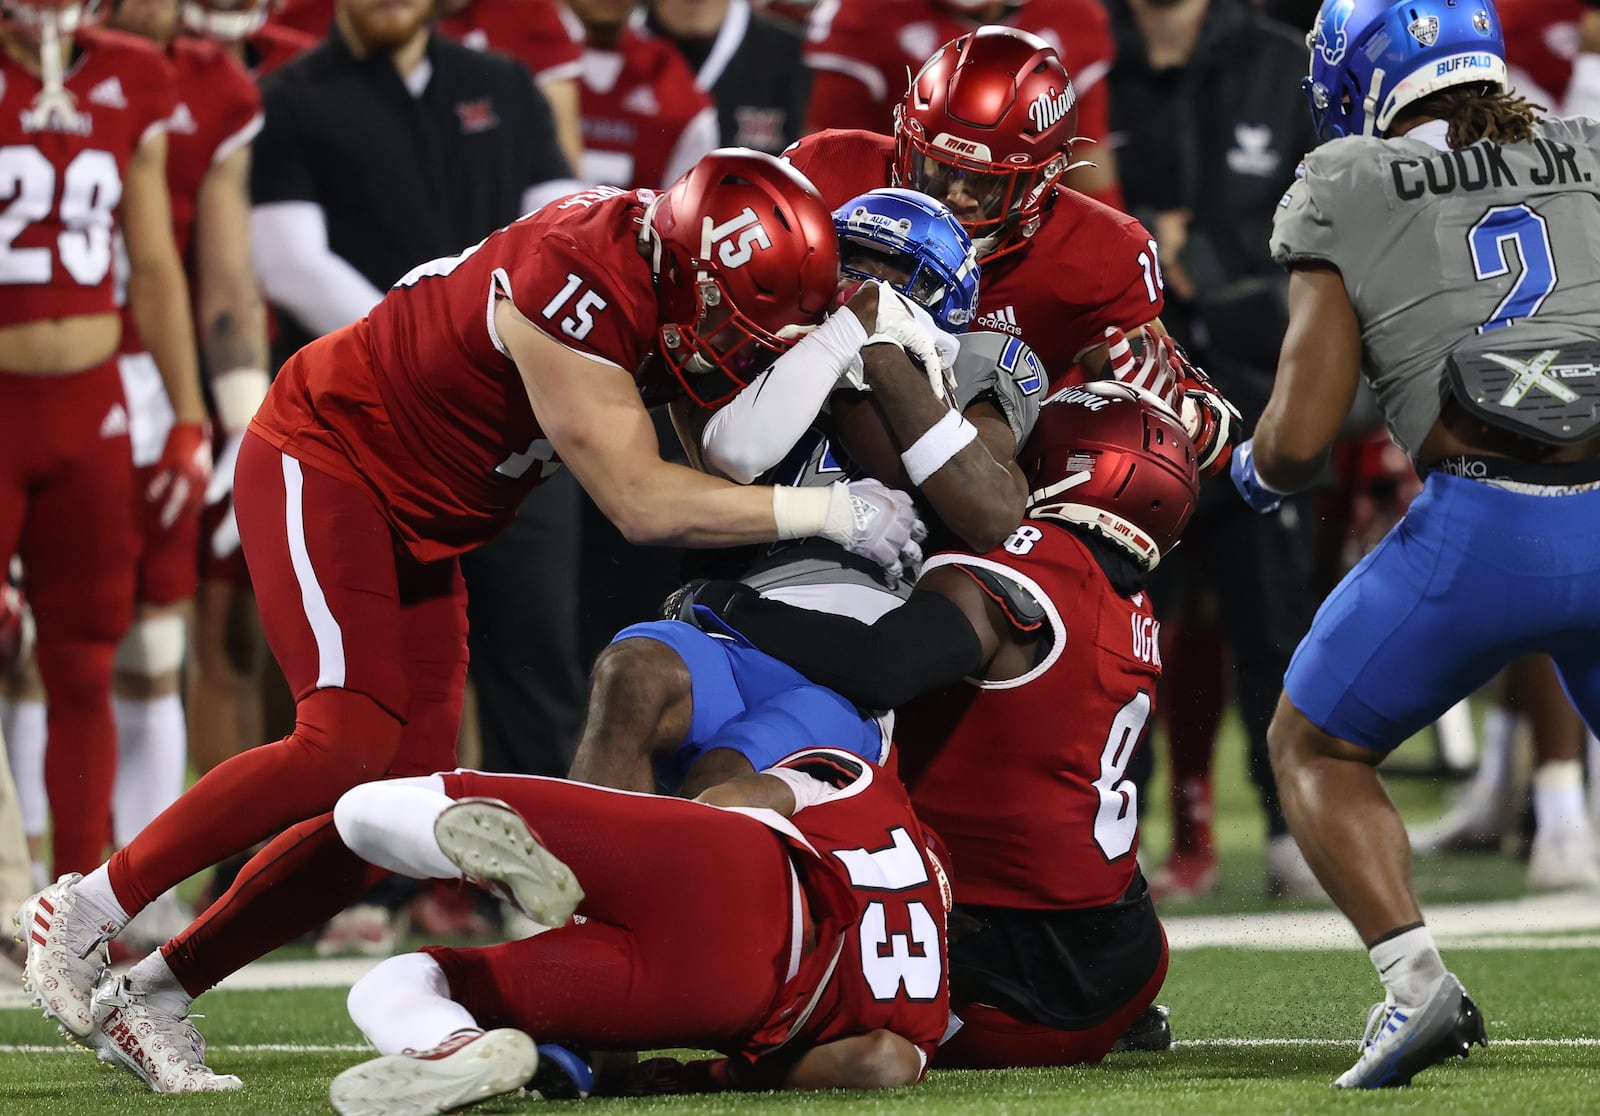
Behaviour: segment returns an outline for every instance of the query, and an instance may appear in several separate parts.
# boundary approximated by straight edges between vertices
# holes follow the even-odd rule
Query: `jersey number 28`
[[[53,282],[56,256],[74,282],[92,288],[104,280],[112,264],[113,215],[122,195],[122,179],[115,156],[105,150],[80,150],[61,174],[58,204],[56,166],[32,145],[0,146],[0,201],[9,202],[0,213],[0,284],[42,286]],[[14,242],[31,225],[46,220],[58,205],[61,228],[54,250],[45,245],[18,247]]]

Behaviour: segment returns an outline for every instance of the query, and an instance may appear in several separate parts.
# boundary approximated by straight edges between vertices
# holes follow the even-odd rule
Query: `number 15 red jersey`
[[[1050,649],[1031,671],[1007,682],[964,682],[935,691],[898,710],[896,732],[901,768],[918,815],[948,843],[954,868],[953,887],[957,903],[1020,909],[1070,909],[1103,906],[1124,897],[1135,873],[1138,842],[1137,790],[1123,774],[1146,733],[1160,675],[1158,631],[1146,593],[1123,597],[1112,586],[1088,547],[1069,530],[1055,522],[1029,519],[1001,546],[983,556],[946,552],[930,558],[925,570],[947,565],[990,572],[1023,588],[1037,603],[1054,638]]]

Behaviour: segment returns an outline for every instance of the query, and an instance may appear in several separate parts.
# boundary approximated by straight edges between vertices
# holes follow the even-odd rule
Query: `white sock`
[[[185,718],[180,698],[176,693],[148,699],[111,698],[118,739],[118,757],[113,796],[113,838],[117,848],[127,845],[150,822],[181,794],[185,777],[187,740]]]
[[[482,1029],[467,1009],[450,998],[447,978],[434,959],[423,953],[398,955],[382,962],[357,981],[348,994],[347,1005],[350,1018],[380,1053],[388,1055],[433,1049],[457,1031]]]
[[[461,870],[440,851],[433,831],[436,818],[455,801],[443,792],[443,780],[436,775],[363,784],[348,791],[335,804],[334,817],[339,835],[353,852],[378,867],[415,879],[462,879]]]
[[[1429,930],[1420,925],[1370,947],[1369,954],[1392,1001],[1401,1007],[1414,1008],[1423,1006],[1446,975],[1447,971]]]
[[[98,917],[94,921],[104,924],[108,922],[114,925],[118,931],[127,924],[131,917],[119,901],[109,879],[108,864],[103,864],[84,877],[72,890],[80,902],[86,904]]]
[[[1589,782],[1590,813],[1600,825],[1600,737],[1592,731],[1587,731],[1586,738],[1587,766]]]
[[[1516,713],[1501,705],[1493,705],[1483,714],[1483,743],[1475,783],[1498,789],[1506,786],[1510,781],[1513,755],[1519,719]]]
[[[44,777],[45,755],[47,740],[47,711],[45,702],[29,699],[16,702],[0,700],[0,731],[4,735],[14,781],[16,785],[25,833],[30,838],[42,837],[48,829],[49,809]]]
[[[1566,830],[1586,830],[1589,824],[1584,801],[1581,763],[1575,760],[1545,762],[1535,770],[1533,777],[1533,798],[1537,834],[1553,834]]]
[[[187,1015],[193,999],[175,978],[161,953],[158,949],[136,964],[128,973],[128,985],[129,991],[144,998],[150,1005],[179,1017]]]

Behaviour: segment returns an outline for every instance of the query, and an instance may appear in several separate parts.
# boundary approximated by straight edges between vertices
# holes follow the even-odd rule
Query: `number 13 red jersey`
[[[919,816],[948,843],[954,868],[953,886],[957,903],[1021,909],[1069,909],[1102,906],[1123,898],[1135,872],[1138,831],[1136,787],[1123,774],[1149,723],[1161,669],[1156,645],[1159,629],[1145,593],[1124,597],[1113,588],[1088,548],[1069,530],[1051,521],[1027,520],[1002,546],[981,557],[958,553],[936,554],[925,569],[946,565],[990,571],[1026,589],[1042,608],[1055,643],[1030,672],[1012,681],[955,684],[925,696],[898,711],[896,729],[901,768]]]

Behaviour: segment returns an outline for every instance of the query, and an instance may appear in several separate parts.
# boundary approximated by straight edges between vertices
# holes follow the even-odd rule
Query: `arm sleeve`
[[[960,680],[982,664],[982,646],[967,617],[957,605],[939,594],[920,592],[870,626],[850,618],[804,609],[750,594],[737,595],[722,618],[759,649],[791,665],[810,680],[835,691],[864,709],[892,709],[935,687]]]
[[[844,368],[868,338],[856,315],[846,309],[838,312],[785,353],[708,421],[701,437],[702,458],[708,468],[740,484],[748,484],[779,463],[813,422],[831,392],[837,387]]]
[[[329,248],[325,215],[321,207],[312,201],[288,201],[255,206],[251,215],[252,261],[268,299],[290,313],[309,332],[319,337],[363,318],[384,295],[358,271]]]

